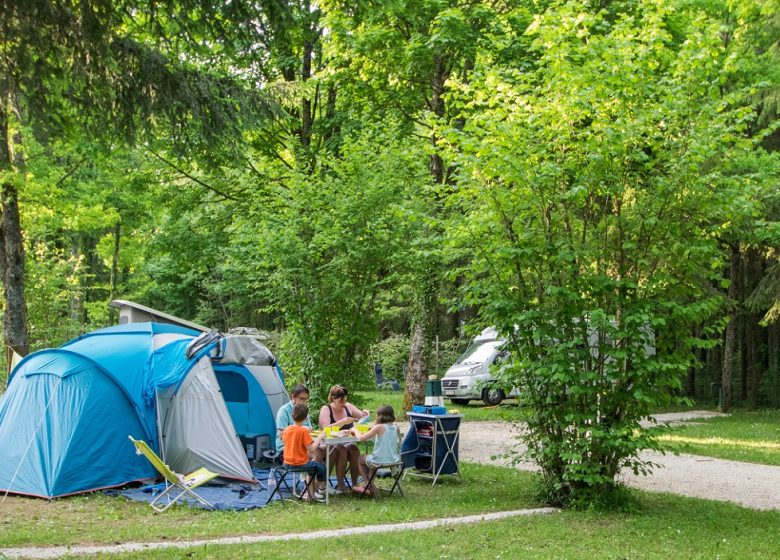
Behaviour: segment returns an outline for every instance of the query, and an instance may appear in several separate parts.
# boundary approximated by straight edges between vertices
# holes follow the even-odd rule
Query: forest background
[[[656,446],[651,435],[634,431],[640,416],[686,396],[730,406],[780,406],[780,155],[780,4],[779,0],[483,1],[428,0],[358,1],[1,1],[0,6],[0,182],[2,201],[0,268],[3,277],[5,357],[59,344],[83,332],[116,323],[107,302],[126,298],[222,330],[248,326],[267,331],[289,381],[305,381],[319,400],[335,381],[356,389],[373,387],[372,361],[381,362],[388,377],[406,375],[407,405],[421,400],[427,374],[442,372],[477,329],[493,324],[509,337],[519,359],[504,372],[507,383],[523,387],[535,441],[530,450],[557,485],[549,491],[565,501],[579,486],[610,482],[620,467],[643,468],[636,450]],[[572,475],[573,457],[584,453],[599,467]]]

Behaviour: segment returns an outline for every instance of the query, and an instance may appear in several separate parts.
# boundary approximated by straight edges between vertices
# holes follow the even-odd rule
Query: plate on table
[[[351,436],[350,432],[346,431],[341,431],[337,432],[331,432],[328,436],[328,437],[335,438],[340,438],[347,437]]]

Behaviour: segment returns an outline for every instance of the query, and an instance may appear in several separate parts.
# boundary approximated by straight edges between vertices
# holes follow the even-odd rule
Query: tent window
[[[232,402],[247,403],[249,399],[248,383],[243,376],[234,372],[222,371],[216,373],[217,380],[225,402]]]

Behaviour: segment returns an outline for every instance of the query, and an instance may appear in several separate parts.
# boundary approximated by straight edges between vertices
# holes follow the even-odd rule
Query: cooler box
[[[440,415],[447,414],[447,410],[446,407],[442,406],[416,405],[413,405],[412,412],[416,413],[425,414],[431,414]]]

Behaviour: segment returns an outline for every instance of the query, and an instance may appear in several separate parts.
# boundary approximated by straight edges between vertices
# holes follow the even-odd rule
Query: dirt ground
[[[655,492],[666,492],[687,496],[731,502],[754,509],[780,509],[780,467],[760,465],[691,455],[665,455],[648,452],[641,457],[659,465],[650,476],[636,476],[629,472],[623,474],[623,479],[629,486]],[[491,464],[508,465],[510,461],[506,454],[514,448],[519,451],[523,448],[516,439],[522,426],[505,422],[464,422],[461,428],[459,451],[461,460]],[[684,413],[661,414],[655,417],[659,423],[671,423],[684,422],[717,415],[718,413],[703,411],[691,411]],[[525,462],[516,466],[521,469],[534,470],[535,464]]]

